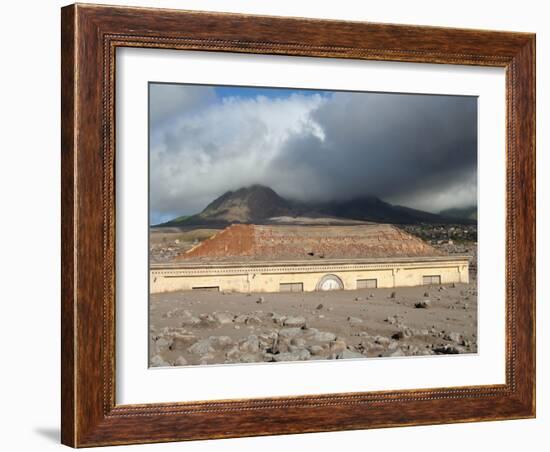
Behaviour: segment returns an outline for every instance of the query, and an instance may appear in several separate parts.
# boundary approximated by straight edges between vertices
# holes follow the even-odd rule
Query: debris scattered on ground
[[[233,293],[231,297],[222,297],[220,293],[204,292],[178,292],[152,295],[150,309],[150,366],[157,367],[233,363],[276,362],[335,359],[348,359],[468,353],[477,353],[476,319],[477,313],[477,297],[475,283],[444,286],[446,290],[438,291],[441,299],[435,303],[426,297],[426,287],[398,288],[400,304],[389,302],[398,292],[390,289],[370,289],[366,291],[338,291],[324,292],[320,303],[320,293],[270,293],[268,297],[256,294],[253,300],[270,309],[254,309],[247,300],[248,294]],[[450,307],[461,307],[449,317]],[[355,299],[368,300],[368,304],[356,303]]]

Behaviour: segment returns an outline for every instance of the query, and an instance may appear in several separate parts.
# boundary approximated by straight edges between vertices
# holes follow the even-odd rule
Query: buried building
[[[468,257],[446,255],[423,241],[391,225],[381,224],[368,224],[348,226],[309,226],[233,224],[184,253],[171,263],[152,264],[150,270],[150,293],[186,290],[204,290],[246,292],[294,292],[324,290],[350,290],[370,288],[386,288],[432,284],[468,283]]]

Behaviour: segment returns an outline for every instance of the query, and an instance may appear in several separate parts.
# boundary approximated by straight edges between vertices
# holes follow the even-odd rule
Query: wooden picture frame
[[[527,418],[535,417],[535,34],[351,22],[87,5],[76,4],[62,8],[62,370],[62,443],[76,447],[157,442],[463,422]],[[317,395],[309,396],[119,406],[115,402],[115,145],[114,122],[115,50],[119,47],[137,47],[374,60],[501,67],[506,69],[506,384],[499,385]]]

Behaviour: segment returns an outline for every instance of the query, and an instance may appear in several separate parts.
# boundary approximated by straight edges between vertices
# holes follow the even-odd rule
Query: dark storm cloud
[[[287,194],[300,198],[341,199],[370,194],[386,199],[399,200],[429,208],[430,202],[423,203],[421,198],[444,194],[452,198],[449,188],[460,184],[462,189],[457,191],[457,199],[448,199],[449,204],[475,204],[477,148],[477,106],[475,97],[465,97],[416,95],[396,95],[365,93],[339,93],[310,114],[324,132],[324,139],[308,134],[295,135],[288,140],[273,164],[274,174],[286,174]],[[310,172],[310,176],[323,184],[292,184],[292,174]],[[469,199],[463,199],[465,192],[470,192]]]
[[[284,196],[304,200],[344,199],[366,195],[375,195],[390,202],[436,212],[442,209],[476,204],[477,118],[477,103],[474,97],[336,92],[328,95],[311,94],[306,91],[277,99],[254,94],[254,90],[248,90],[246,95],[215,99],[213,88],[180,86],[175,89],[161,92],[162,96],[151,93],[151,105],[157,105],[156,121],[151,123],[151,151],[150,165],[152,222],[179,214],[190,214],[198,211],[225,191],[256,183],[268,185]],[[161,99],[171,99],[166,106]]]

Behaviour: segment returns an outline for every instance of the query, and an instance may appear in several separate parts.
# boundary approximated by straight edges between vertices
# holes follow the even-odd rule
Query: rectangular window
[[[279,287],[280,292],[303,292],[303,283],[280,283],[280,289]]]
[[[204,287],[192,287],[193,290],[208,291],[218,291],[220,290],[219,286],[206,286]]]
[[[370,289],[377,288],[377,279],[358,279],[357,282],[357,289]]]
[[[428,276],[423,276],[423,284],[426,285],[437,285],[441,284],[441,279],[440,275],[426,275]]]

